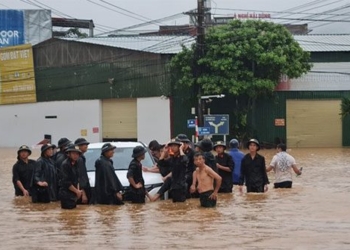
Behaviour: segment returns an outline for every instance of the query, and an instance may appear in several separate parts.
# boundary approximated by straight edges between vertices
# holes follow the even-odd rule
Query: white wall
[[[62,137],[66,137],[73,141],[79,137],[83,137],[92,142],[97,142],[101,140],[101,104],[100,100],[89,100],[85,101],[68,101],[44,102],[28,104],[10,105],[0,105],[0,147],[18,147],[23,144],[30,146],[36,145],[40,141],[44,139],[44,134],[50,134],[52,137],[52,142],[57,145],[58,140]],[[87,129],[87,136],[81,136],[81,130]],[[99,133],[93,133],[93,127],[99,127]],[[57,119],[46,119],[45,116],[57,116]]]
[[[169,99],[158,97],[154,97],[150,98],[137,98],[137,132],[138,140],[148,145],[150,141],[155,139],[160,143],[164,143],[170,140],[171,133],[170,114],[170,103]]]

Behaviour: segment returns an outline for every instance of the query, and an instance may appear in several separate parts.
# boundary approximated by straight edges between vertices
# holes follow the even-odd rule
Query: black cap
[[[260,145],[258,140],[256,139],[250,139],[247,143],[247,148],[249,148],[249,146],[251,143],[255,143],[256,144],[258,148],[257,151],[261,150],[260,149]]]
[[[172,139],[168,144],[168,146],[172,145],[176,145],[181,146],[181,141],[176,138],[174,139]]]
[[[60,148],[65,147],[70,143],[72,142],[68,139],[66,138],[61,138],[58,142],[58,147]]]
[[[141,156],[147,152],[147,151],[144,147],[140,146],[136,146],[133,150],[132,158],[133,156],[133,158],[137,158]]]
[[[210,152],[213,148],[213,144],[211,140],[209,139],[203,139],[201,142],[200,140],[199,147],[203,152]]]
[[[114,146],[110,143],[106,143],[102,146],[101,150],[101,154],[103,154],[108,151],[111,150],[113,150],[117,147],[115,146]]]
[[[149,143],[148,147],[151,151],[155,151],[159,150],[165,146],[164,144],[159,144],[157,140],[153,140]]]
[[[74,144],[78,146],[85,145],[89,145],[90,143],[84,138],[79,138],[75,140]]]
[[[82,154],[82,152],[77,145],[71,144],[70,144],[65,151],[65,152],[69,153],[67,152],[76,152],[80,154]]]
[[[30,156],[32,152],[28,146],[24,145],[23,145],[21,146],[20,146],[17,152],[18,155],[21,151],[27,151],[29,154]]]
[[[57,147],[53,144],[44,144],[41,148],[41,154],[42,154],[47,150],[50,148],[54,149],[55,148]]]
[[[179,134],[176,136],[176,140],[177,139],[182,142],[189,143],[190,141],[187,136],[188,135],[183,134]]]
[[[220,141],[218,141],[214,143],[213,150],[214,148],[214,151],[217,146],[221,146],[224,147],[225,150],[227,147],[225,143],[226,142]]]

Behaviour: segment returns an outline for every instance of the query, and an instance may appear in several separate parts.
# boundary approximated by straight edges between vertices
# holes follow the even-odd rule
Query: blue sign
[[[187,122],[187,128],[195,128],[196,124],[196,120],[194,119],[188,119]]]
[[[210,127],[198,127],[198,135],[201,136],[205,135],[209,135],[211,134],[210,131]]]
[[[24,12],[20,10],[0,10],[0,47],[14,46],[23,44],[25,43],[24,28]]]
[[[221,114],[219,115],[204,115],[204,126],[206,127],[210,127],[210,134],[217,135],[228,135],[229,133],[229,115],[225,114]]]

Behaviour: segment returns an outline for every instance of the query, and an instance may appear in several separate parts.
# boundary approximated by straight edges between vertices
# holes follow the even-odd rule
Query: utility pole
[[[197,0],[197,30],[196,51],[196,62],[195,66],[194,75],[197,82],[198,77],[202,74],[202,70],[201,66],[197,64],[198,60],[203,57],[204,53],[204,44],[205,32],[204,21],[205,13],[204,4],[205,0]],[[198,125],[201,126],[203,125],[203,118],[202,101],[201,97],[202,93],[202,87],[197,83],[196,85],[198,89],[198,105],[197,109],[198,117]]]

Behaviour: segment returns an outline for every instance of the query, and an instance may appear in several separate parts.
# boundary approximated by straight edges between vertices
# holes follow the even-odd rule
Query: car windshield
[[[117,148],[112,159],[115,170],[127,170],[130,163],[132,159],[131,157],[133,150],[133,148]],[[101,153],[101,149],[88,149],[88,150],[84,155],[86,158],[86,163],[87,171],[95,171],[95,161],[100,157]],[[149,153],[147,152],[145,155],[145,159],[141,162],[143,166],[149,167],[153,166],[154,162]]]

